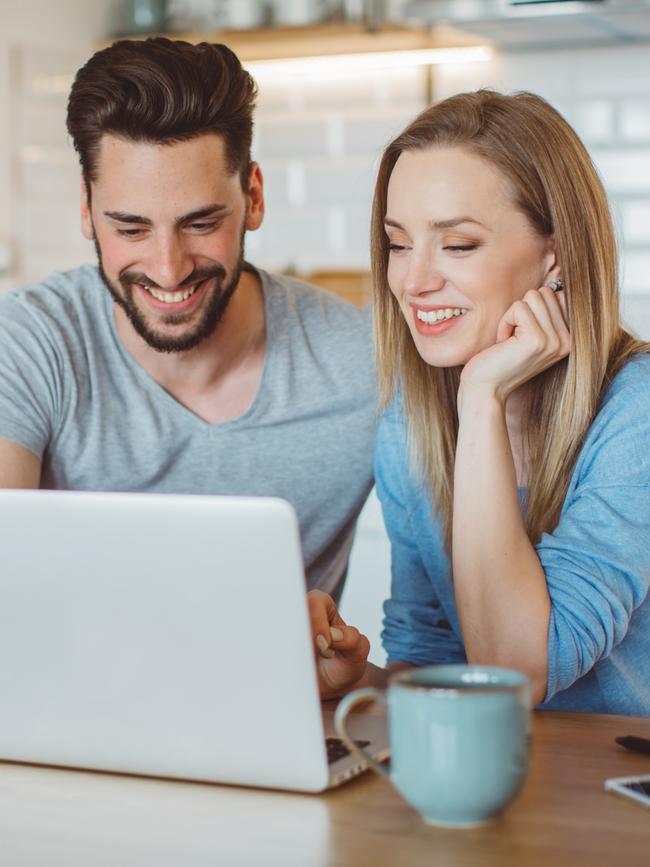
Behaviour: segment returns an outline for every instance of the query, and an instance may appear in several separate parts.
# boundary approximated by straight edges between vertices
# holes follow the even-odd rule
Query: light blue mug
[[[472,827],[490,821],[516,796],[523,784],[527,772],[530,738],[531,698],[529,685],[525,675],[513,670],[485,666],[445,665],[417,669],[392,675],[387,690],[368,688],[352,692],[340,702],[334,719],[337,732],[350,750],[363,758],[377,772],[391,781],[404,798],[430,823],[452,827]],[[383,698],[386,691],[391,759],[390,773],[355,744],[346,730],[346,716],[361,701]]]

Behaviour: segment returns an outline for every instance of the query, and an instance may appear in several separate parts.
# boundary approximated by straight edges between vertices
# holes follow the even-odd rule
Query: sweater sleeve
[[[408,484],[408,449],[404,441],[403,424],[399,416],[390,409],[380,422],[375,455],[375,474],[377,493],[382,506],[384,520],[391,545],[391,596],[384,604],[384,626],[381,639],[389,662],[400,660],[419,665],[466,661],[463,646],[452,627],[438,597],[431,576],[425,567],[417,546],[419,523],[415,516],[418,497],[414,493],[408,494],[404,487]],[[429,570],[449,570],[439,529],[435,526],[436,534],[435,544],[439,556],[427,559]],[[431,515],[429,511],[427,524],[431,527]]]
[[[644,602],[650,585],[650,401],[650,364],[633,363],[618,376],[589,432],[578,461],[558,525],[552,533],[544,534],[536,549],[545,572],[551,604],[548,644],[548,676],[546,700],[570,686],[610,653],[625,637],[635,610]]]

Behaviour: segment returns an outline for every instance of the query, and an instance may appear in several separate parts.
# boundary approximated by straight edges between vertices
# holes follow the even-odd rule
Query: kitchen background
[[[304,31],[304,45],[318,45],[318,55],[341,52],[343,26],[380,32],[360,35],[356,44],[366,51],[371,37],[384,49],[385,21],[409,28],[402,37],[415,48],[425,39],[455,44],[472,42],[493,47],[488,60],[456,59],[434,65],[337,72],[327,67],[315,73],[269,72],[260,68],[254,156],[261,164],[266,182],[267,218],[261,230],[247,237],[247,256],[260,267],[308,275],[344,291],[353,301],[362,302],[367,293],[369,211],[375,172],[382,148],[428,100],[487,85],[506,91],[529,89],[549,99],[573,124],[589,148],[610,195],[619,236],[625,321],[643,337],[650,339],[650,0],[614,0],[523,2],[516,0],[353,0],[331,3],[326,0],[169,0],[165,25],[174,33],[203,33],[208,40],[230,41],[222,29],[253,27],[261,58],[287,35],[275,27],[319,25]],[[158,26],[162,2],[143,0],[0,0],[0,291],[94,259],[92,247],[80,237],[78,212],[79,180],[76,159],[66,135],[64,120],[67,93],[73,73],[95,49],[117,34]],[[379,643],[380,602],[388,590],[389,550],[376,500],[371,499],[360,524],[343,606],[345,615],[367,632],[373,644],[373,660],[383,661]],[[291,54],[300,55],[301,31],[290,32]],[[428,36],[426,27],[433,24],[455,27]],[[233,36],[233,47],[247,43],[242,33]]]

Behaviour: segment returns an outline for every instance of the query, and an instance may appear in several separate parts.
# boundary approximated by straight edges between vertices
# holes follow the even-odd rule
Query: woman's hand
[[[504,404],[508,396],[520,386],[567,356],[571,347],[571,340],[567,322],[564,294],[545,286],[540,289],[527,292],[523,299],[514,303],[505,313],[498,325],[496,343],[473,357],[465,366],[462,373],[459,394],[459,407],[461,402],[461,392],[488,391]]]
[[[368,639],[355,628],[346,624],[341,617],[333,600],[326,594],[317,590],[309,591],[307,596],[315,651],[320,694],[323,699],[337,696],[353,687],[365,673],[370,645]]]

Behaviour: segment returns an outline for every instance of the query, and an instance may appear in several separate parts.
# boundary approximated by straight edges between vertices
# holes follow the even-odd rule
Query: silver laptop
[[[334,738],[330,714],[323,718],[318,693],[297,520],[291,505],[279,499],[204,496],[13,491],[0,491],[0,759],[304,791],[319,791],[338,784],[364,769],[355,758],[345,754],[329,762],[327,739]],[[380,760],[388,754],[384,719],[360,714],[350,728],[355,738],[371,743],[368,749]]]

